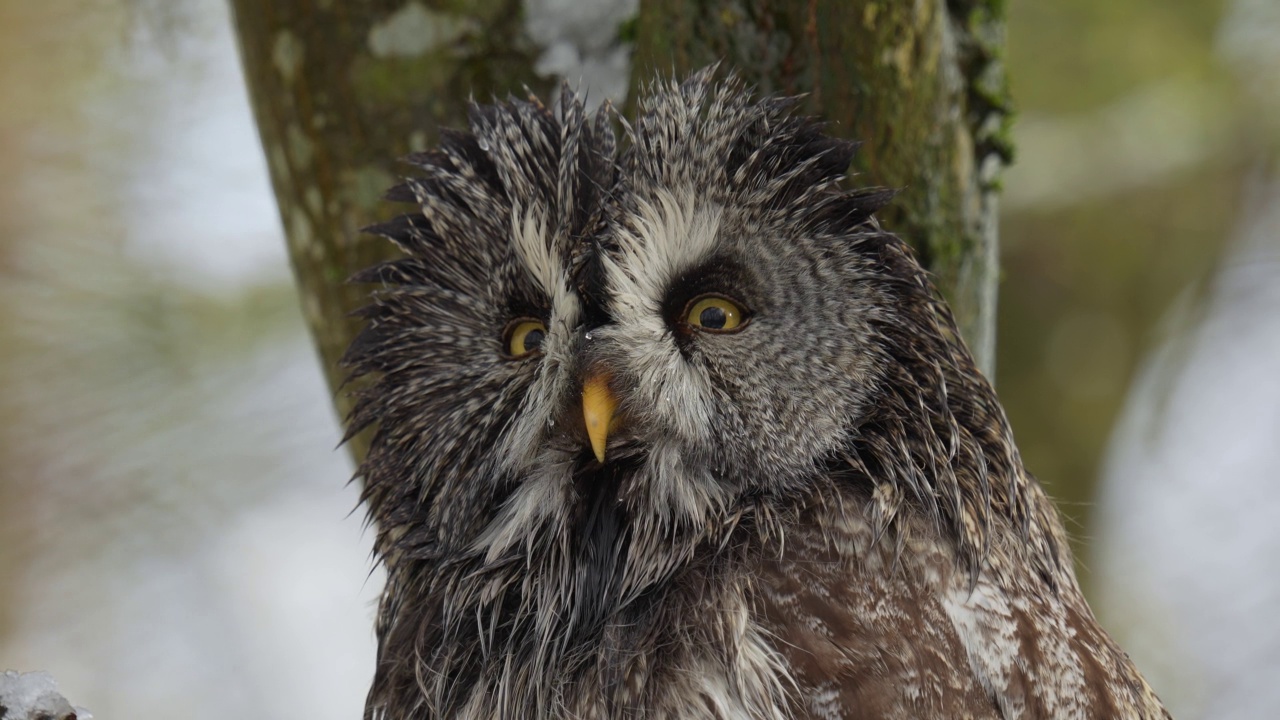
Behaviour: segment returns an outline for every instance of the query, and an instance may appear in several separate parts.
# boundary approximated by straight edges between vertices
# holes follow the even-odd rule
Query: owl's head
[[[902,468],[877,467],[909,476],[927,453],[948,453],[929,429],[885,439],[923,405],[920,372],[944,385],[958,346],[920,268],[900,240],[880,230],[871,215],[892,193],[842,187],[855,146],[825,135],[817,121],[791,115],[789,99],[755,99],[735,78],[715,83],[710,69],[682,82],[653,85],[617,152],[608,109],[589,117],[571,91],[553,111],[532,100],[473,108],[469,133],[446,133],[438,150],[412,158],[421,172],[393,193],[421,209],[374,230],[397,242],[407,257],[367,271],[359,279],[383,283],[365,312],[368,323],[346,358],[355,374],[375,373],[351,421],[352,431],[379,424],[362,473],[384,556],[499,558],[547,538],[656,536],[718,523],[744,501],[800,494],[835,465],[854,468],[877,443],[907,447]],[[956,424],[945,412],[923,423]],[[913,488],[920,497],[937,498],[934,488]]]

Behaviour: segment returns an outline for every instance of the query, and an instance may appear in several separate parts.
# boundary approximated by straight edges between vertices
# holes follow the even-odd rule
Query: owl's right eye
[[[542,321],[530,318],[518,318],[508,323],[504,335],[504,344],[511,359],[520,359],[540,351],[546,335],[546,326]]]

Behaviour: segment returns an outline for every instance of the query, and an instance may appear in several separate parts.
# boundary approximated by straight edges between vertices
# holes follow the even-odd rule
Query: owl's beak
[[[586,428],[595,457],[602,465],[605,461],[608,434],[619,402],[608,385],[608,376],[601,373],[592,373],[583,384],[582,397],[583,411]]]

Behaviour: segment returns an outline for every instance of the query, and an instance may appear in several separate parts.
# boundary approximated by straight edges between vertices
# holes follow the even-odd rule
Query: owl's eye
[[[522,358],[539,351],[545,339],[546,327],[542,321],[529,318],[518,318],[508,323],[504,333],[506,350],[509,356],[514,359]]]
[[[736,331],[742,327],[746,314],[738,304],[720,295],[703,295],[691,300],[686,307],[685,321],[688,325],[707,331],[721,333]]]

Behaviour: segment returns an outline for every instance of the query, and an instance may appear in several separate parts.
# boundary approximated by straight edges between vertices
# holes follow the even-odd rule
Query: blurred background
[[[369,560],[370,544],[330,400],[297,307],[278,219],[242,82],[227,10],[222,0],[0,0],[0,503],[0,668],[51,671],[68,697],[101,717],[358,718],[373,664],[373,604],[382,581]],[[1008,62],[1018,106],[1016,165],[1005,176],[996,381],[1027,463],[1059,500],[1075,536],[1083,581],[1098,611],[1179,718],[1273,718],[1280,701],[1280,319],[1280,0],[1010,0]]]

